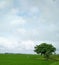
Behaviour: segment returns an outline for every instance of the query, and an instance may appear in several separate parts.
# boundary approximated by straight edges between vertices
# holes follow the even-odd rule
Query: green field
[[[0,65],[59,65],[59,62],[55,60],[46,60],[42,57],[40,55],[36,55],[26,54],[0,54]],[[55,58],[59,58],[59,57],[55,57]]]

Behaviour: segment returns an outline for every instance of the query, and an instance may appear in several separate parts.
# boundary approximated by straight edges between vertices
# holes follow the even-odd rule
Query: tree
[[[42,43],[40,45],[36,45],[34,48],[36,49],[34,51],[38,54],[44,55],[45,58],[49,59],[49,56],[55,52],[56,50],[56,49],[52,44]]]

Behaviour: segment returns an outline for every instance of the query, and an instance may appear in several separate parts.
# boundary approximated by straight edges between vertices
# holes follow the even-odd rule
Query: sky
[[[35,52],[33,51],[35,46],[40,44],[44,42],[47,43],[51,44],[55,46],[57,50],[56,53],[59,53],[59,0],[0,0],[0,53],[31,53],[31,54]]]

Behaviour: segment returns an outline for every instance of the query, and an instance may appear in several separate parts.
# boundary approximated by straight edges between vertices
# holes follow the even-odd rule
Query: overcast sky
[[[3,53],[8,52],[13,53],[11,52],[16,53],[34,53],[33,50],[34,50],[34,46],[39,44],[43,42],[49,43],[54,45],[57,49],[57,54],[59,51],[58,52],[59,48],[59,0],[0,0],[0,52]]]

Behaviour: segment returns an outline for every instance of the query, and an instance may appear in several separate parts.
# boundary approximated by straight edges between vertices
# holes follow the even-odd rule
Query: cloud
[[[2,37],[0,37],[0,50],[2,54],[2,52],[5,53],[3,52],[7,53],[5,52],[9,53],[7,52],[14,53],[16,52],[19,53],[19,51],[23,53],[23,51],[27,51],[26,50],[28,51],[29,50],[34,50],[34,46],[35,46],[34,42],[30,40],[26,41],[22,41],[21,39],[21,41],[17,41],[12,39],[13,40]],[[16,48],[16,49],[15,50],[15,48]]]
[[[17,29],[16,32],[18,34],[23,34],[21,35],[26,34],[26,30],[21,28],[19,29]]]
[[[33,50],[34,49],[34,45],[35,45],[33,41],[29,40],[25,41],[21,41],[21,46],[23,50]]]
[[[11,8],[10,12],[9,10],[9,15],[13,15],[11,14],[15,15],[20,12],[19,11],[17,8]]]
[[[9,26],[20,25],[25,24],[26,23],[26,19],[24,17],[20,16],[18,16],[19,11],[20,13],[19,9],[15,8],[11,8],[9,12],[8,10],[8,12],[5,16],[4,14],[4,19],[6,22],[7,23],[11,25]]]
[[[11,23],[12,25],[23,24],[26,22],[22,17],[14,16],[13,18],[15,19],[11,20]]]
[[[12,1],[10,0],[1,0],[0,3],[0,10],[2,10],[6,8],[10,5]]]
[[[0,4],[0,10],[1,8],[0,12],[1,16],[0,14],[0,38],[1,42],[0,40],[0,46],[2,43],[2,46],[0,47],[8,48],[8,51],[11,52],[11,51],[14,52],[21,52],[21,50],[25,53],[26,53],[26,49],[29,54],[30,50],[32,52],[31,50],[33,50],[33,46],[37,45],[35,44],[40,44],[41,42],[39,41],[50,43],[51,41],[53,45],[57,47],[55,48],[58,48],[59,38],[59,2],[58,0],[54,1],[50,0],[33,0],[35,1],[31,0],[4,0],[0,2],[1,6]],[[12,47],[11,49],[9,48]],[[37,41],[39,42],[36,42]],[[47,42],[48,41],[50,42]],[[28,51],[29,49],[29,52]]]
[[[5,1],[1,1],[3,2],[0,2],[0,9],[4,8],[6,6],[6,2]]]
[[[0,45],[3,46],[8,49],[13,49],[16,45],[15,46],[16,42],[16,41],[11,40],[4,37],[0,37]]]

